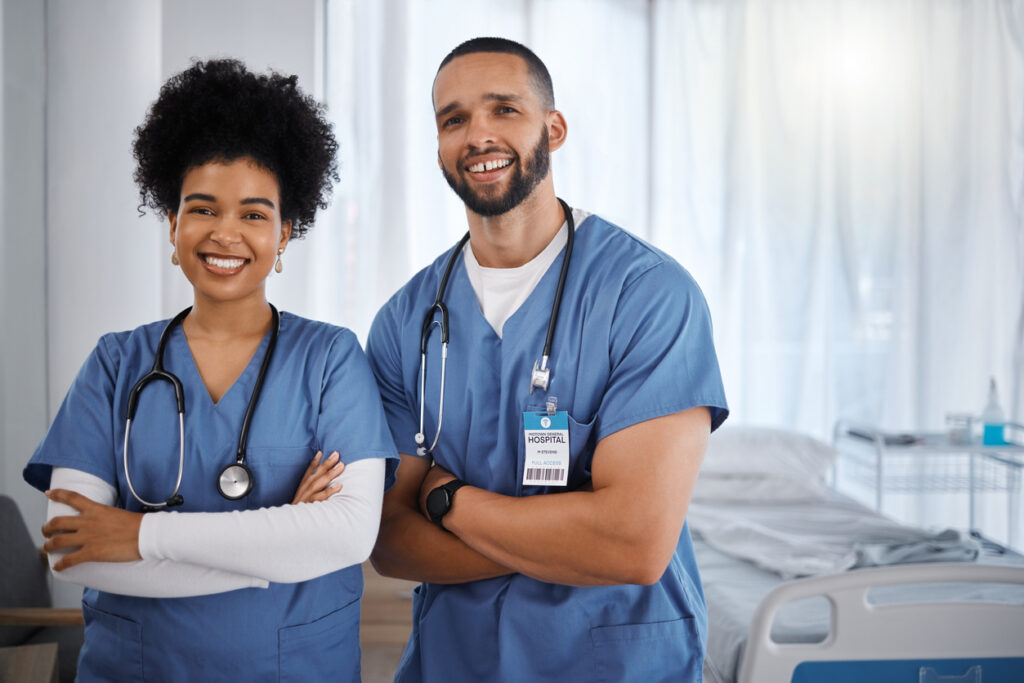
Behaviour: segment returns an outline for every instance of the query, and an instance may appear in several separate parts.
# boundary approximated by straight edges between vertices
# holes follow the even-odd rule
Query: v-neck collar
[[[551,273],[560,270],[566,247],[564,242],[552,261],[526,298],[506,319],[503,325],[503,333],[500,337],[485,316],[470,278],[465,253],[461,254],[461,258],[455,273],[457,280],[452,282],[448,287],[465,287],[472,302],[474,325],[483,325],[497,342],[501,345],[511,326],[517,326],[524,317],[529,317],[527,312],[537,305],[536,298],[545,296],[549,299],[543,321],[543,332],[546,333],[551,309],[554,303],[554,289],[549,286],[549,280],[558,276]],[[522,335],[514,334],[517,340]],[[537,349],[538,355],[542,349]]]
[[[243,370],[226,391],[221,395],[220,400],[214,401],[200,373],[181,324],[172,331],[172,337],[171,342],[175,345],[175,355],[184,347],[184,352],[180,353],[184,364],[191,381],[185,384],[191,384],[200,389],[196,392],[201,394],[210,407],[216,409],[228,402],[237,402],[236,395],[244,395],[242,399],[247,406],[251,393],[251,389],[255,383],[255,379],[269,344],[271,330],[267,331],[261,339],[259,344]],[[249,387],[249,392],[244,391],[244,387]]]

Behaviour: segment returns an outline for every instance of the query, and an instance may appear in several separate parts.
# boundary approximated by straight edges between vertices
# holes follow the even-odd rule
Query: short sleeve
[[[367,343],[367,353],[371,367],[377,383],[391,433],[399,452],[412,455],[416,453],[416,445],[413,436],[419,431],[418,420],[415,414],[416,409],[409,404],[403,385],[403,373],[400,346],[401,332],[394,313],[392,301],[378,313],[371,327]]]
[[[367,458],[387,458],[385,489],[394,484],[398,461],[398,456],[386,421],[377,386],[367,360],[354,334],[345,329],[334,340],[329,350],[321,390],[321,400],[317,431],[317,441],[322,445],[325,455],[338,450],[343,462],[348,463]]]
[[[710,408],[712,430],[716,429],[728,416],[725,394],[713,341],[711,318],[704,296],[691,276],[674,261],[664,260],[652,266],[624,285],[613,319],[610,344],[611,372],[605,393],[598,411],[598,439],[639,422],[700,406]]]
[[[42,491],[49,488],[51,471],[54,466],[73,468],[96,476],[116,488],[118,484],[116,473],[114,434],[114,396],[119,354],[111,353],[112,342],[109,337],[103,337],[83,365],[71,386],[52,424],[23,471],[23,476],[29,484]]]

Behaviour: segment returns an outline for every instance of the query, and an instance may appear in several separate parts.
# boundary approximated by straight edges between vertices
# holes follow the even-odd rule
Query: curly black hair
[[[270,72],[266,75],[252,74],[241,62],[230,58],[195,62],[191,67],[167,80],[142,125],[136,128],[133,153],[138,165],[133,177],[140,188],[140,211],[146,206],[164,214],[177,211],[184,175],[191,169],[214,160],[232,161],[248,157],[277,176],[280,194],[282,220],[292,220],[291,239],[301,238],[313,224],[317,209],[327,208],[333,183],[339,181],[336,156],[338,146],[323,106],[297,88],[297,77]]]

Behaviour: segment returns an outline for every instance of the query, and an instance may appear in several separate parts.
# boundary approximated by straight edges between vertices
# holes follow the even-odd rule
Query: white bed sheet
[[[932,561],[970,561],[978,556],[979,544],[965,534],[953,529],[924,529],[897,523],[838,493],[829,492],[821,502],[789,501],[741,503],[728,501],[720,503],[693,502],[689,508],[688,521],[692,531],[717,550],[777,573],[784,579],[840,572],[851,568]]]

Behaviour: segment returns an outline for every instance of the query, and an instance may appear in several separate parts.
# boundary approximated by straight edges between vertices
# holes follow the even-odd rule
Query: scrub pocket
[[[306,624],[279,629],[279,663],[281,683],[317,681],[360,681],[359,612],[361,602],[357,599],[345,606],[315,621]]]
[[[79,657],[77,680],[84,681],[144,681],[142,659],[142,629],[140,624],[132,620],[102,611],[83,603],[83,612],[85,620],[84,644]]]
[[[591,637],[594,648],[595,681],[623,683],[633,681],[646,683],[700,681],[702,673],[701,647],[694,616],[672,621],[591,628]]]
[[[254,479],[253,490],[246,498],[249,508],[271,507],[290,503],[306,468],[314,457],[315,451],[309,447],[249,447],[246,462],[252,471]]]

